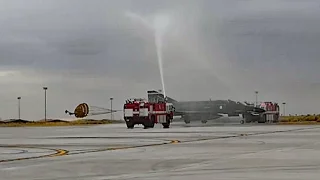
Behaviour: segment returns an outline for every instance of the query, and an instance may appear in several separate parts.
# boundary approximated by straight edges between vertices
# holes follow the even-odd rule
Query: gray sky
[[[146,97],[147,89],[161,89],[161,83],[154,38],[154,31],[146,26],[141,20],[126,15],[130,13],[136,14],[151,22],[153,18],[166,17],[170,20],[163,36],[163,70],[167,95],[178,100],[187,100],[228,99],[255,101],[254,91],[259,90],[259,100],[287,102],[287,113],[318,113],[320,98],[319,66],[320,62],[320,2],[316,0],[218,0],[89,0],[0,0],[0,115],[1,119],[17,117],[17,96],[22,96],[22,118],[37,119],[44,118],[44,97],[43,86],[48,86],[48,117],[69,117],[64,114],[65,109],[72,110],[79,103],[86,102],[92,105],[110,108],[109,97],[114,97],[114,108],[121,109],[125,99],[132,97]]]

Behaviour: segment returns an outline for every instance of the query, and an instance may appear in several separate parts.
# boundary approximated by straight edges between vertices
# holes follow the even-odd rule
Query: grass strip
[[[280,119],[280,123],[278,124],[286,124],[295,125],[293,124],[300,125],[307,125],[320,124],[320,115],[299,115],[295,116],[282,116]]]
[[[82,119],[80,120],[67,121],[59,120],[54,120],[42,121],[44,120],[38,121],[22,121],[20,120],[8,122],[1,122],[0,120],[0,127],[43,127],[62,126],[82,126],[93,125],[110,124],[119,123],[122,121],[103,120],[96,120],[86,119]]]

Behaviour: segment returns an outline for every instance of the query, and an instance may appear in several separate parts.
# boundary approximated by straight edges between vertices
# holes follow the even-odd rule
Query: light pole
[[[18,119],[21,120],[20,111],[20,103],[21,97],[17,97],[18,101]]]
[[[47,91],[48,87],[43,87],[43,89],[45,92],[45,121],[47,121]]]
[[[286,102],[281,103],[283,104],[283,116],[285,116],[285,108]]]
[[[256,98],[256,106],[255,104],[256,108],[258,104],[258,93],[260,92],[256,91],[255,90]]]
[[[113,120],[113,114],[112,103],[113,97],[110,98],[111,104],[111,120]]]

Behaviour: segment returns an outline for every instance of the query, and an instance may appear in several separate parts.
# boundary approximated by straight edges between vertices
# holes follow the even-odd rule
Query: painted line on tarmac
[[[26,150],[20,150],[17,152],[0,152],[0,154],[9,154],[10,155],[17,154],[30,153]]]
[[[195,142],[206,141],[210,140],[225,139],[241,137],[248,136],[264,135],[271,134],[281,133],[288,132],[292,132],[304,130],[317,129],[319,129],[320,127],[308,127],[310,128],[305,128],[291,129],[287,130],[269,131],[262,132],[250,133],[243,133],[234,135],[222,136],[208,138],[204,138],[192,140],[187,140],[180,143]]]
[[[182,142],[178,140],[174,140],[170,142],[172,143],[170,144],[175,144],[180,143]]]
[[[85,150],[81,152],[73,153],[63,149],[54,149],[38,147],[21,145],[0,145],[0,147],[9,148],[23,148],[42,149],[55,151],[55,153],[38,156],[34,156],[21,158],[16,158],[0,160],[0,163],[10,162],[17,161],[35,159],[44,158],[62,156],[71,155],[89,153],[95,152],[110,151],[128,149],[138,148],[142,147],[157,146],[169,144],[173,144],[180,143],[180,141],[178,140],[170,140],[172,141],[168,142],[154,144],[140,145],[136,146],[116,147],[106,148],[102,149],[98,149],[86,151]]]
[[[245,133],[233,135],[222,136],[207,138],[203,138],[199,139],[182,141],[178,140],[165,140],[170,142],[167,142],[152,144],[142,145],[132,146],[118,147],[104,148],[98,149],[84,150],[80,152],[72,152],[64,154],[65,155],[70,155],[83,154],[96,152],[109,151],[122,150],[138,148],[147,147],[157,146],[173,144],[185,143],[192,142],[197,142],[210,140],[225,139],[241,137],[246,136],[253,136],[257,135],[270,134],[286,132],[297,131],[310,129],[314,129],[315,127],[310,128],[303,128],[286,130],[278,131],[256,132],[258,133]],[[318,127],[316,127],[316,128],[320,128]]]
[[[42,155],[40,156],[33,156],[20,158],[16,158],[0,160],[0,163],[10,162],[24,160],[37,159],[41,158],[54,157],[67,155],[69,151],[62,149],[54,149],[38,147],[29,146],[19,145],[0,145],[0,147],[7,148],[22,148],[39,149],[50,150],[55,151],[55,153]]]
[[[0,160],[0,163],[14,161],[32,159],[36,159],[50,157],[65,156],[69,155],[82,154],[95,152],[108,151],[139,148],[144,147],[148,147],[165,145],[182,143],[193,142],[197,142],[209,140],[224,139],[240,137],[247,136],[251,136],[269,134],[279,133],[286,132],[291,132],[303,130],[314,129],[319,129],[319,127],[314,127],[310,128],[304,128],[294,129],[275,131],[260,132],[254,133],[244,133],[236,135],[223,136],[211,138],[205,138],[193,140],[179,141],[181,140],[171,140],[168,142],[154,144],[140,145],[135,146],[119,147],[110,148],[98,149],[87,151],[84,150],[83,152],[73,153],[63,149],[53,149],[37,147],[18,145],[9,145],[11,146],[5,145],[0,145],[0,147],[4,147],[8,148],[12,147],[41,149],[52,150],[56,152],[54,154],[50,154],[39,156],[35,156],[22,158],[8,159],[4,160]]]
[[[122,150],[138,148],[147,147],[159,146],[163,145],[174,144],[181,143],[181,141],[177,140],[169,140],[169,142],[158,143],[154,144],[139,145],[133,146],[116,147],[107,148],[97,149],[87,151],[85,150],[81,152],[75,152],[77,153],[71,152],[66,155],[72,155],[81,154],[97,152],[108,151]]]

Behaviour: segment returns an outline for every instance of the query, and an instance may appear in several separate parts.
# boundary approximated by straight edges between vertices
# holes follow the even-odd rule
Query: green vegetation
[[[320,114],[318,115],[305,115],[289,116],[282,116],[280,119],[280,124],[320,124]]]
[[[80,119],[71,121],[57,120],[51,120],[43,121],[45,120],[35,121],[29,121],[19,120],[8,122],[1,122],[0,120],[0,127],[43,127],[62,126],[78,126],[93,125],[106,124],[121,123],[122,121],[109,120],[105,119],[100,120],[88,119]]]

